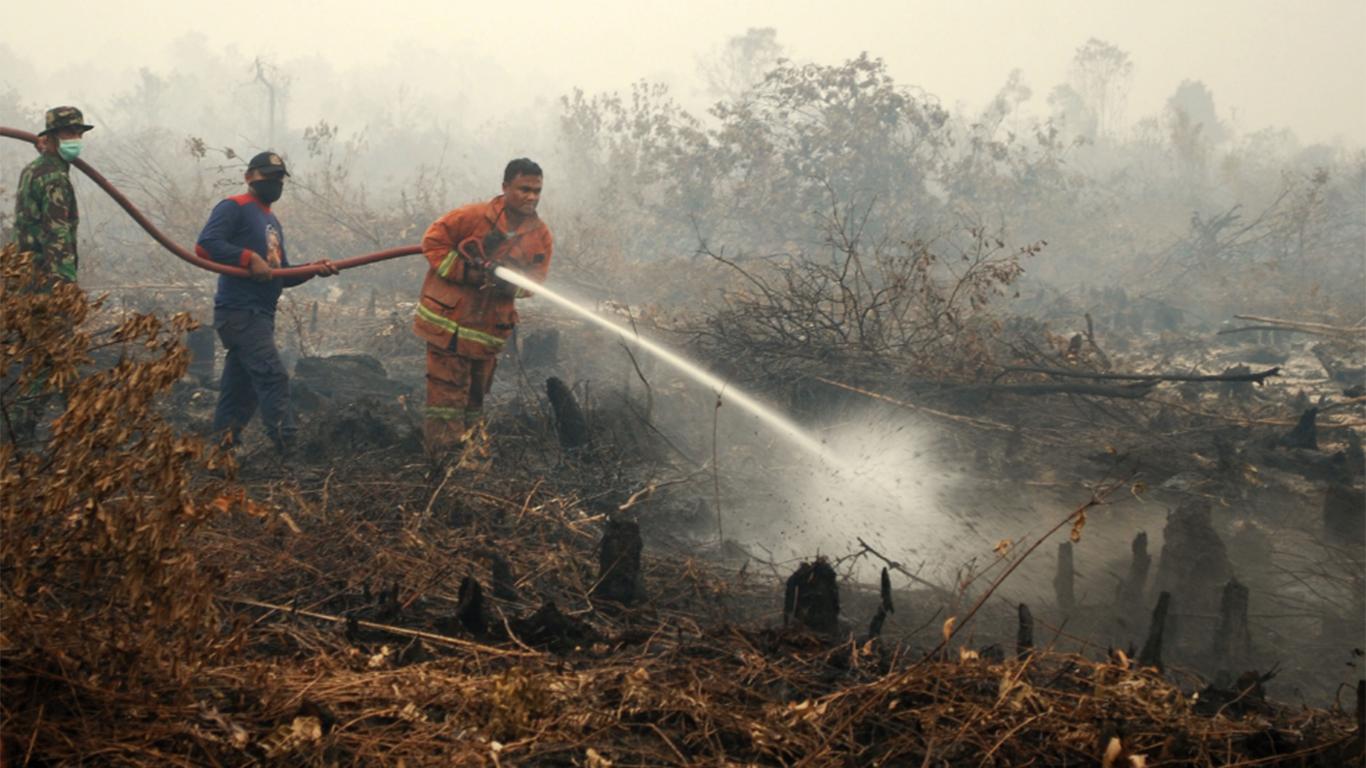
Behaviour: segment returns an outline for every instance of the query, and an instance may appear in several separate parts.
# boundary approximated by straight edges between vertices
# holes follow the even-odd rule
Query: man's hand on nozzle
[[[272,278],[272,269],[266,260],[259,254],[252,252],[248,264],[249,276],[251,280],[258,282],[269,282]]]
[[[323,259],[313,263],[317,268],[317,276],[327,277],[337,275],[340,271],[330,259]]]

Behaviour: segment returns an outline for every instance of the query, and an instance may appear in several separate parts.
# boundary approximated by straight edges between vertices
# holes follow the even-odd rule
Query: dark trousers
[[[259,407],[263,429],[278,449],[285,450],[292,446],[297,429],[290,396],[288,376],[274,342],[274,316],[249,310],[215,308],[214,326],[227,352],[213,424],[213,433],[220,438],[230,435],[234,445],[239,444],[242,429]]]

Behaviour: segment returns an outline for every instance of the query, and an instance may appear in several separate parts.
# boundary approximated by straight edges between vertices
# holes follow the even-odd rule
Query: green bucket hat
[[[39,135],[44,136],[57,131],[70,128],[78,128],[88,131],[95,127],[85,123],[82,112],[78,108],[70,106],[61,106],[50,109],[46,112],[46,128]]]

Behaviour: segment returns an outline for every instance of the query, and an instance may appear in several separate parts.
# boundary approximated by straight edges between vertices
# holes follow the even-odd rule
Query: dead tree
[[[1235,671],[1245,668],[1251,657],[1251,637],[1248,619],[1249,589],[1233,578],[1223,587],[1219,613],[1219,623],[1213,636],[1212,651],[1213,659],[1224,668]]]
[[[1053,583],[1058,607],[1064,613],[1071,612],[1075,606],[1075,593],[1074,588],[1075,576],[1073,550],[1072,542],[1064,541],[1059,544],[1058,551],[1057,569]]]
[[[1153,612],[1147,636],[1140,652],[1138,662],[1140,666],[1153,667],[1159,669],[1163,668],[1162,652],[1165,630],[1171,595],[1165,591],[1160,594],[1159,599]]]

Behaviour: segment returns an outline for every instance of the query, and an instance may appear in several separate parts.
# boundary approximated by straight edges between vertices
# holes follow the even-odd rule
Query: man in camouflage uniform
[[[85,123],[81,111],[74,107],[64,106],[47,110],[46,127],[40,134],[39,157],[23,170],[17,189],[14,223],[15,238],[20,252],[31,253],[44,288],[58,281],[76,282],[78,264],[77,241],[78,209],[70,177],[70,164],[79,155],[82,135],[94,127]]]
[[[47,110],[45,129],[39,133],[39,156],[23,170],[16,192],[14,239],[21,254],[29,254],[35,268],[34,282],[28,289],[45,294],[60,282],[75,283],[77,276],[77,203],[69,176],[70,164],[79,155],[82,135],[94,127],[85,123],[81,110],[65,105]],[[0,390],[15,397],[0,405],[0,442],[14,441],[25,444],[35,439],[38,423],[54,398],[44,392],[43,377],[31,384],[28,392],[10,393],[9,380],[20,372],[13,370],[0,371]]]

